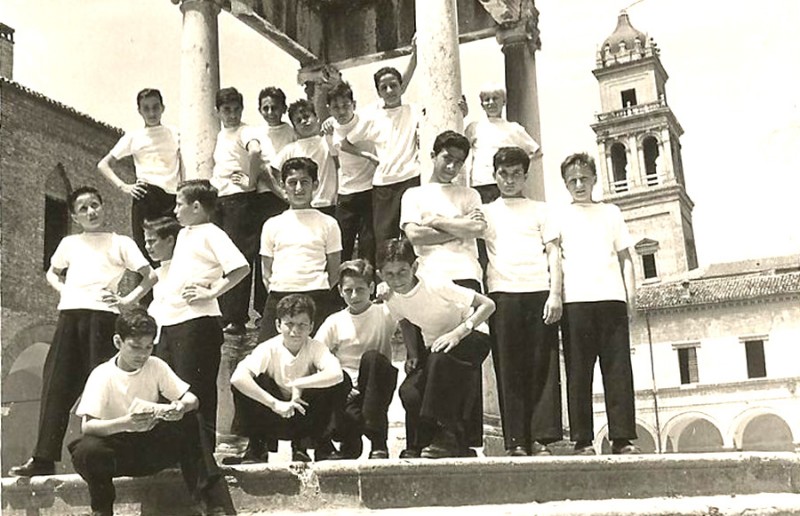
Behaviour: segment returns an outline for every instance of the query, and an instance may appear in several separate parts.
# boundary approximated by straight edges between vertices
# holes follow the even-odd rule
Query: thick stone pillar
[[[218,16],[220,9],[219,5],[212,0],[182,0],[180,7],[183,17],[181,51],[180,120],[181,154],[185,170],[185,179],[207,179],[211,177],[213,166],[213,153],[217,134],[219,130],[219,121],[215,115],[214,102],[216,92],[219,88]]]
[[[425,115],[420,126],[420,159],[422,182],[428,182],[431,174],[431,165],[430,154],[435,136],[447,129],[463,132],[463,117],[458,105],[461,95],[461,77],[458,40],[458,30],[456,0],[416,0],[416,29],[418,64],[414,80],[420,82],[420,91],[423,92]]]

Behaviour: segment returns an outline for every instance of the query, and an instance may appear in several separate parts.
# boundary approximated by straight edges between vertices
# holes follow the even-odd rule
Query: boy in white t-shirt
[[[154,270],[159,281],[152,287],[153,299],[148,308],[148,313],[154,317],[160,328],[161,324],[158,318],[164,311],[161,305],[164,301],[165,295],[165,282],[170,266],[181,225],[174,216],[144,221],[144,227],[145,247],[152,261],[159,262],[159,267]],[[158,342],[158,333],[156,340]]]
[[[76,414],[82,418],[82,437],[68,445],[75,469],[88,484],[93,515],[112,516],[115,497],[114,476],[147,476],[179,463],[187,487],[196,501],[205,503],[205,514],[225,514],[225,508],[217,500],[215,487],[224,487],[217,482],[222,478],[213,456],[213,448],[203,437],[197,411],[199,401],[189,390],[189,385],[179,378],[164,361],[151,356],[156,330],[156,322],[141,308],[121,314],[117,321],[113,344],[119,350],[116,355],[93,370],[86,383]],[[169,400],[169,404],[159,403],[161,398]]]
[[[241,460],[231,459],[226,463],[243,463],[268,462],[268,452],[276,452],[278,439],[292,440],[292,460],[306,462],[310,460],[305,446],[309,444],[315,448],[315,461],[337,458],[331,442],[334,425],[334,414],[342,410],[352,384],[344,376],[339,362],[324,344],[310,338],[313,327],[315,304],[310,297],[302,294],[293,294],[283,298],[278,304],[274,323],[280,334],[260,344],[238,364],[231,378],[240,431],[250,440]]]
[[[182,171],[179,149],[179,138],[177,129],[160,124],[165,107],[160,91],[156,89],[146,88],[137,93],[137,108],[146,126],[126,133],[97,165],[99,172],[125,194],[132,196],[131,219],[132,236],[142,252],[145,253],[142,224],[144,220],[170,215],[174,208],[177,185],[181,179]],[[114,170],[119,160],[128,156],[133,156],[136,179],[134,184],[126,184]]]
[[[111,341],[119,308],[133,305],[149,290],[157,279],[148,262],[131,238],[105,231],[103,202],[99,192],[94,187],[79,187],[72,192],[67,200],[73,221],[82,228],[82,233],[65,237],[59,244],[52,257],[45,279],[60,295],[58,322],[45,362],[43,373],[38,438],[32,458],[22,465],[10,468],[11,476],[54,475],[56,462],[61,460],[63,438],[68,427],[70,409],[78,398],[88,375],[95,366],[113,356],[114,350]],[[117,294],[118,283],[126,270],[137,271],[143,278],[139,285],[124,297]]]
[[[358,458],[362,451],[362,435],[366,435],[372,444],[369,459],[388,459],[388,411],[396,385],[398,371],[391,364],[392,355],[391,342],[397,324],[385,304],[373,304],[369,298],[375,288],[373,267],[363,258],[342,263],[339,270],[339,292],[348,307],[328,317],[319,328],[315,339],[326,345],[339,360],[343,369],[352,381],[354,387],[348,396],[344,411],[339,416],[336,432],[342,443],[340,452],[343,458],[352,459]]]
[[[292,293],[305,293],[315,301],[317,319],[313,322],[318,323],[339,307],[332,289],[337,283],[341,249],[341,232],[335,219],[313,208],[311,204],[314,192],[319,186],[316,163],[308,157],[293,157],[284,162],[281,171],[282,181],[290,206],[285,212],[266,221],[263,227],[261,239],[262,278],[268,294],[264,312],[264,322],[260,327],[259,340],[264,341],[278,334],[275,326],[268,322],[275,320],[277,305],[281,298]]]
[[[154,316],[159,323],[161,331],[157,355],[168,363],[180,377],[189,383],[193,392],[200,400],[200,411],[203,416],[209,440],[214,441],[216,429],[217,391],[216,379],[218,372],[223,335],[219,320],[221,313],[217,298],[243,280],[249,273],[249,263],[226,233],[211,221],[218,193],[208,180],[190,180],[179,185],[175,211],[176,218],[183,227],[178,235],[167,274],[160,281],[158,292],[160,302]]]
[[[472,443],[464,431],[477,404],[480,412],[481,398],[475,399],[469,386],[480,376],[481,364],[489,353],[490,341],[489,336],[472,330],[490,317],[495,308],[492,300],[478,293],[445,280],[416,276],[417,262],[410,242],[404,239],[393,239],[383,243],[378,249],[379,275],[391,291],[386,302],[391,313],[397,319],[406,319],[421,329],[425,345],[423,349],[409,348],[406,369],[410,374],[400,387],[400,397],[406,410],[407,449],[401,454],[401,458],[436,458],[466,456],[468,445],[482,445],[480,437]]]
[[[595,364],[599,358],[603,380],[604,394],[612,453],[619,454],[638,453],[638,449],[630,442],[636,438],[633,382],[630,355],[628,312],[635,309],[636,294],[631,249],[633,242],[620,210],[616,205],[593,202],[592,189],[597,180],[594,160],[585,153],[568,156],[561,165],[561,174],[574,201],[554,216],[555,231],[545,239],[558,238],[563,260],[564,313],[562,327],[567,378],[567,391],[571,438],[575,441],[575,453],[582,455],[594,455],[592,381]]]
[[[495,179],[500,192],[500,198],[481,207],[488,225],[483,235],[488,253],[487,289],[497,308],[489,322],[493,339],[492,354],[496,376],[506,452],[509,456],[550,455],[546,445],[562,439],[558,328],[562,307],[562,297],[560,252],[556,240],[546,240],[548,219],[545,203],[524,198],[523,190],[529,167],[529,157],[526,151],[518,147],[503,147],[494,156]]]

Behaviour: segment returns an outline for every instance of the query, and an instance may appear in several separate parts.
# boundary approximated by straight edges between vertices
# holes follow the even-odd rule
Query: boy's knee
[[[68,448],[76,471],[83,476],[90,475],[112,475],[114,467],[114,452],[102,438],[94,436],[83,436],[83,437],[71,443]]]

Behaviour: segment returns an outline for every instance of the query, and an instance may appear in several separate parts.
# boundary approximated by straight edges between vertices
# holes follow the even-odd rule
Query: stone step
[[[567,500],[640,500],[640,508],[651,509],[644,500],[658,498],[751,495],[762,493],[800,494],[800,455],[792,453],[726,453],[718,454],[567,457],[452,459],[436,461],[413,460],[352,461],[251,465],[224,468],[231,504],[241,514],[251,514],[278,509],[289,511],[369,510],[418,507],[522,504],[560,502]],[[2,483],[2,512],[3,516],[86,514],[89,502],[86,486],[75,474],[27,479],[3,478]],[[118,502],[116,510],[119,515],[183,515],[192,513],[193,508],[177,471],[170,470],[148,478],[125,478],[116,480]]]

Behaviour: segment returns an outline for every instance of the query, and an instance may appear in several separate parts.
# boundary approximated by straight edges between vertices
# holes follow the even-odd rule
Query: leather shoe
[[[379,449],[375,449],[377,450],[372,450],[369,454],[369,459],[387,459],[389,458],[389,454],[387,450]]]
[[[612,454],[625,455],[635,455],[641,453],[640,449],[636,446],[629,442],[619,445],[612,445]]]
[[[595,450],[591,443],[587,445],[582,445],[580,446],[576,445],[574,451],[573,455],[584,456],[595,456],[596,454]]]
[[[420,450],[416,449],[408,448],[401,451],[399,455],[399,459],[416,459],[420,458]]]
[[[45,476],[47,475],[55,475],[55,466],[54,461],[39,459],[31,457],[24,464],[10,468],[9,473],[10,476],[19,477]]]
[[[335,449],[331,451],[316,451],[314,456],[315,462],[330,460],[342,460],[346,457],[339,451]]]
[[[506,455],[512,457],[523,457],[529,455],[527,451],[524,446],[517,446],[510,448],[506,449]]]
[[[537,441],[534,441],[531,448],[530,456],[551,456],[552,452],[547,448],[547,446]]]

